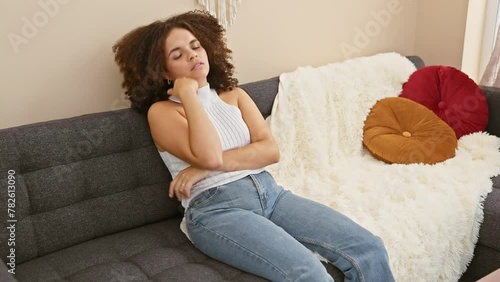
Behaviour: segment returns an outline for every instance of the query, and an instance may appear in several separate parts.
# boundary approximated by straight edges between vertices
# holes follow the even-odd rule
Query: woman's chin
[[[203,77],[207,77],[209,72],[208,70],[204,69],[195,69],[190,72],[190,76],[194,78],[194,77],[198,78]]]
[[[196,75],[192,75],[191,78],[197,81],[200,85],[201,87],[202,83],[204,86],[207,82],[207,74],[200,74]]]

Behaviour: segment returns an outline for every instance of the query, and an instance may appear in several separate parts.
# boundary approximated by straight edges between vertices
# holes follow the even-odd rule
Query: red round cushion
[[[404,85],[400,97],[408,98],[425,106],[431,110],[451,127],[455,132],[457,139],[464,135],[485,130],[488,122],[488,105],[484,94],[479,86],[463,72],[455,68],[448,66],[428,66],[417,70],[412,74]]]

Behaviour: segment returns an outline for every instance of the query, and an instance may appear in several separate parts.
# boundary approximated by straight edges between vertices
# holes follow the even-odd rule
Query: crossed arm
[[[170,102],[160,102],[153,104],[148,113],[148,119],[153,139],[160,150],[165,150],[188,163],[190,167],[180,172],[170,184],[169,194],[171,198],[175,194],[177,198],[190,197],[190,190],[193,185],[208,175],[212,170],[231,171],[260,168],[279,161],[279,150],[270,130],[252,99],[239,87],[225,95],[235,95],[231,97],[235,101],[250,132],[250,144],[233,150],[222,151],[220,141],[215,128],[204,111],[196,93],[197,88],[187,82],[183,83],[176,82],[175,86],[180,85],[179,89],[173,89],[171,93],[181,99],[184,112]]]

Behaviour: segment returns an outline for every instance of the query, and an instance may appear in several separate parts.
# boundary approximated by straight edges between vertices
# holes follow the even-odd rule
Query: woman
[[[232,77],[231,51],[226,47],[223,29],[214,18],[207,13],[197,11],[182,14],[135,29],[123,37],[113,48],[116,61],[124,75],[123,85],[134,109],[146,114],[155,144],[173,178],[169,190],[170,197],[177,197],[186,210],[185,215],[189,237],[197,248],[209,256],[238,268],[273,281],[333,281],[314,253],[318,254],[343,271],[347,281],[393,281],[386,252],[381,240],[346,217],[326,206],[297,196],[279,186],[263,167],[279,161],[279,149],[259,110],[249,96],[237,86],[237,80]]]

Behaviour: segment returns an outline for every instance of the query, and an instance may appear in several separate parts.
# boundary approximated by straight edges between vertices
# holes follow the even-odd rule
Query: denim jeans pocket
[[[216,197],[219,193],[219,186],[208,189],[202,192],[198,195],[192,200],[190,201],[189,208],[193,208],[196,209],[204,207],[209,204],[212,200],[216,198]]]

